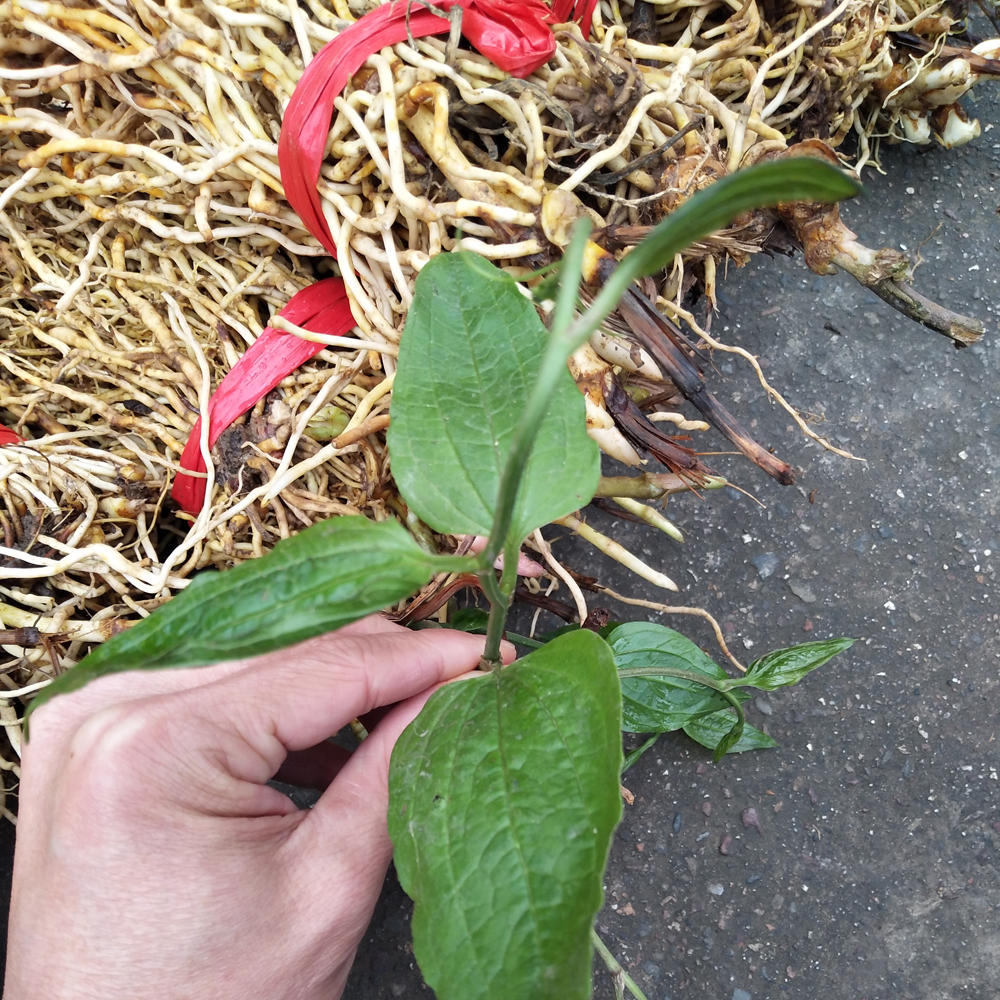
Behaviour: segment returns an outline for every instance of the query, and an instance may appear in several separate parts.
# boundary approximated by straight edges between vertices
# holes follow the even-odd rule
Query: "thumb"
[[[331,890],[341,897],[345,886],[330,886],[331,874],[350,872],[350,887],[355,906],[370,895],[372,908],[379,892],[393,851],[387,828],[389,766],[393,747],[405,728],[419,713],[428,699],[440,685],[431,688],[396,705],[379,723],[354,753],[293,836],[293,840],[306,839],[292,851],[302,866],[302,884],[309,893],[318,893],[329,903]],[[482,676],[474,672],[464,676]]]

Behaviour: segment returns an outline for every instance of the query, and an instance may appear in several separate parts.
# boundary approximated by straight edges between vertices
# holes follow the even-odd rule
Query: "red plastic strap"
[[[0,426],[0,446],[5,445],[9,445],[21,443],[23,439],[13,431],[1,425]]]
[[[584,30],[585,36],[589,34],[598,0],[554,0],[552,7],[553,19],[555,23],[564,23],[573,20],[579,23]]]
[[[220,383],[209,404],[209,446],[213,447],[220,435],[238,417],[250,409],[285,377],[320,351],[325,346],[268,326]],[[342,278],[328,278],[307,287],[296,294],[278,314],[284,318],[313,332],[336,336],[345,334],[356,325]],[[172,495],[183,510],[194,513],[201,509],[205,495],[205,480],[179,473],[173,482]],[[181,468],[204,473],[205,467],[200,448],[201,422],[200,417],[190,434],[180,461]]]
[[[317,188],[336,98],[370,55],[386,46],[406,41],[408,36],[414,38],[449,32],[449,21],[411,0],[401,0],[384,4],[362,17],[320,50],[302,76],[285,111],[278,147],[279,168],[286,197],[307,228],[335,258],[337,250],[324,216]],[[558,23],[553,11],[538,0],[434,0],[445,13],[455,5],[463,8],[462,32],[474,46],[500,68],[519,77],[527,76],[550,58],[556,45],[549,23]]]

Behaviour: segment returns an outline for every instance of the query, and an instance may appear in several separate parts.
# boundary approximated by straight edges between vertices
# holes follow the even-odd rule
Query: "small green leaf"
[[[439,532],[488,535],[492,529],[501,476],[513,435],[537,376],[548,335],[534,307],[510,276],[470,252],[435,256],[420,273],[401,344],[398,371],[394,385],[388,441],[394,475],[402,496],[423,521]],[[600,475],[598,446],[587,436],[583,398],[567,369],[561,370],[519,489],[509,536],[519,541],[536,528],[581,507],[591,499]]]
[[[850,647],[856,641],[851,638],[839,638],[801,644],[788,648],[774,651],[753,662],[742,679],[745,684],[764,690],[771,690],[794,684],[807,674],[825,663],[834,656]]]
[[[656,274],[670,264],[676,254],[703,237],[725,228],[739,215],[756,208],[794,202],[833,202],[858,195],[862,190],[861,185],[844,171],[812,157],[800,156],[754,166],[731,174],[715,182],[684,203],[657,225],[647,238],[625,257],[621,265],[631,279]]]
[[[673,731],[704,715],[719,711],[730,704],[722,694],[692,680],[670,677],[630,677],[621,679],[624,731],[644,733]],[[718,681],[729,680],[728,675],[696,645],[675,631],[655,623],[633,622],[621,625],[614,629],[608,640],[614,654],[617,668],[657,666],[696,672]],[[740,692],[733,692],[741,701],[750,696]]]
[[[656,733],[648,739],[641,745],[626,755],[623,761],[621,771],[623,775],[627,771],[654,745],[662,734]]]
[[[715,750],[726,735],[731,731],[736,718],[732,710],[727,709],[704,716],[684,726],[683,730],[690,738],[709,749]],[[777,743],[769,736],[749,724],[745,724],[739,740],[733,745],[727,748],[727,753],[741,753],[749,750],[776,747]]]
[[[485,633],[488,623],[488,612],[480,608],[464,608],[456,611],[449,619],[447,627],[457,630],[472,633]]]
[[[740,741],[745,727],[745,722],[743,717],[738,717],[733,722],[731,728],[725,734],[714,749],[713,754],[713,762],[716,763]]]
[[[58,694],[77,689],[96,677],[125,670],[196,666],[261,654],[334,630],[388,606],[416,591],[432,576],[435,566],[397,521],[374,523],[363,517],[336,517],[319,523],[278,544],[270,554],[223,572],[203,572],[181,593],[145,619],[106,642],[34,698],[31,710]]]
[[[416,903],[412,923],[414,952],[426,981],[441,1000],[588,1000],[591,986],[591,925],[602,900],[602,878],[612,834],[622,812],[619,785],[621,754],[618,682],[609,648],[595,633],[582,630],[563,636],[503,670],[440,688],[397,742],[391,761],[389,824],[400,882]]]

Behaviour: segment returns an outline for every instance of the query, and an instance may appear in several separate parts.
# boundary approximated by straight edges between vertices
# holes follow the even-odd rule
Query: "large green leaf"
[[[269,555],[242,563],[229,571],[202,573],[182,593],[142,621],[102,645],[34,698],[32,709],[57,694],[77,689],[96,677],[124,670],[195,666],[260,654],[339,628],[404,598],[426,583],[434,571],[433,559],[422,551],[397,521],[374,523],[363,517],[337,517],[317,524],[276,545]]]
[[[700,717],[728,707],[730,703],[723,695],[693,680],[674,677],[627,677],[621,679],[623,731],[645,733],[673,731]],[[729,680],[728,675],[696,645],[674,630],[654,623],[634,622],[617,626],[608,638],[617,668],[644,667],[662,667],[699,673],[718,681]],[[734,690],[733,695],[742,701],[750,695]]]
[[[531,302],[520,293],[513,279],[487,261],[468,253],[443,254],[431,260],[419,275],[401,343],[398,370],[394,385],[388,441],[394,476],[402,496],[422,520],[439,532],[489,535],[492,526],[501,475],[512,436],[538,372],[548,335]],[[568,372],[563,371],[553,392],[549,409],[541,424],[519,492],[510,533],[519,540],[531,531],[588,503],[598,483],[600,467],[597,445],[586,434],[584,400]]]
[[[391,764],[389,824],[400,882],[415,902],[413,921],[414,952],[426,981],[442,1000],[584,1000],[590,996],[592,921],[602,902],[602,878],[613,830],[620,817],[619,770],[621,763],[619,689],[608,645],[592,632],[581,630],[562,636],[501,671],[441,688],[396,744]]]
[[[825,663],[834,656],[850,647],[856,641],[851,638],[838,638],[806,643],[774,651],[758,659],[751,664],[743,678],[746,684],[760,689],[771,690],[794,684],[807,674]]]

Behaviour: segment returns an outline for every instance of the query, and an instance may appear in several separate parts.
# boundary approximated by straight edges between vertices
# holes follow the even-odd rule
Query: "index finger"
[[[410,630],[401,628],[373,633],[333,633],[261,658],[254,665],[196,690],[201,713],[207,710],[219,725],[236,731],[245,741],[269,758],[276,748],[266,745],[269,736],[287,751],[309,748],[332,735],[353,719],[373,709],[398,702],[475,668],[483,652],[485,638],[447,629]],[[513,648],[505,643],[504,660],[513,660]]]

